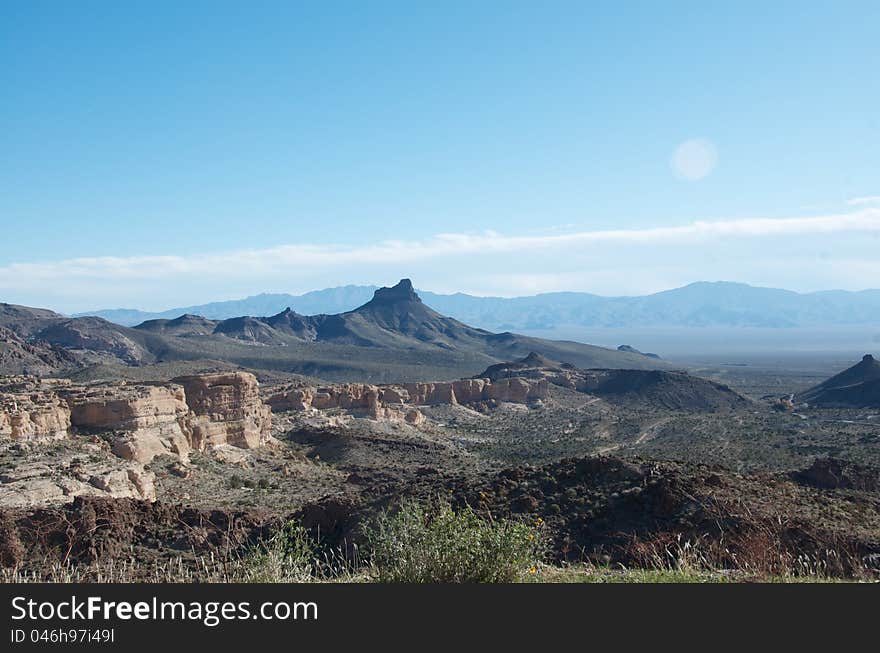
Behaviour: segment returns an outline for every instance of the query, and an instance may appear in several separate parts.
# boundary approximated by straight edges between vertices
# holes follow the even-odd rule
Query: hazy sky
[[[347,283],[389,284],[407,275],[422,289],[508,295],[567,289],[616,294],[646,293],[699,280],[729,280],[801,290],[880,287],[880,2],[638,3],[476,2],[399,3],[47,2],[6,0],[0,8],[0,300],[70,311],[123,306],[157,309],[266,292],[294,292]]]

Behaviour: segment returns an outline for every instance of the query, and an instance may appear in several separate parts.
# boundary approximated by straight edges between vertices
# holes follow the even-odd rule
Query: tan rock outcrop
[[[263,444],[271,433],[271,409],[262,402],[256,377],[250,373],[238,372],[229,372],[178,377],[172,381],[183,386],[186,403],[195,416],[189,422],[192,431],[191,440],[192,447],[201,450],[210,445],[229,444],[243,448],[254,448]]]
[[[64,437],[70,424],[70,414],[65,402],[61,401],[57,395],[56,390],[70,385],[69,380],[47,379],[24,375],[0,376],[0,438],[5,437],[31,441]]]
[[[526,403],[540,399],[546,399],[549,395],[549,384],[547,380],[543,379],[536,381],[516,377],[508,379],[503,379],[487,384],[484,389],[486,398],[513,403]]]
[[[454,384],[451,382],[440,382],[438,383],[414,383],[404,384],[404,388],[409,394],[411,403],[418,405],[458,404],[454,390]]]
[[[261,401],[257,379],[247,372],[184,376],[172,382],[144,384],[110,383],[72,387],[69,383],[42,382],[32,377],[3,377],[0,381],[0,436],[32,440],[67,436],[71,427],[81,432],[113,432],[112,451],[121,458],[147,464],[160,454],[175,454],[185,463],[191,449],[203,450],[210,444],[228,444],[245,448],[259,447],[271,434],[271,410]],[[375,390],[371,393],[361,389],[359,393],[349,389],[339,396],[344,403],[363,406],[375,412],[378,408]],[[299,401],[304,406],[309,403],[313,392]]]
[[[290,410],[306,410],[311,409],[316,391],[315,387],[287,387],[273,393],[265,400],[274,412],[282,412]]]
[[[409,393],[405,388],[394,386],[384,386],[380,388],[380,401],[387,404],[405,404],[410,403],[410,398]]]
[[[190,423],[193,417],[185,400],[183,387],[175,384],[165,385],[105,385],[71,389],[63,393],[70,407],[71,424],[79,429],[90,430],[115,431],[116,435],[112,445],[113,453],[125,459],[148,464],[156,455],[174,454],[186,460],[191,447],[192,433]]]
[[[0,484],[0,506],[11,508],[40,507],[60,503],[64,503],[67,496],[63,487],[51,478],[41,477],[14,482]]]
[[[131,498],[149,501],[156,500],[155,477],[153,473],[145,470],[140,463],[113,459],[86,463],[78,459],[68,459],[50,467],[41,463],[24,463],[13,471],[5,473],[0,478],[0,507],[37,507],[66,503],[78,496],[98,496],[112,498]]]
[[[549,384],[544,380],[532,380],[516,377],[508,379],[500,379],[494,382],[488,379],[466,379],[445,383],[422,383],[406,384],[406,388],[414,404],[424,405],[476,403],[489,400],[503,401],[515,403],[526,403],[539,399],[545,399],[549,394]]]
[[[324,410],[337,408],[356,411],[376,412],[383,401],[381,389],[375,385],[352,383],[321,387],[297,386],[280,389],[268,397],[267,402],[274,411],[281,412],[287,410],[306,410],[311,409]]]
[[[90,485],[97,488],[111,498],[134,498],[153,501],[157,498],[154,483],[155,477],[153,473],[145,471],[139,463],[130,463],[123,468],[112,470],[92,475],[88,481]]]
[[[302,411],[321,411],[335,409],[345,410],[355,416],[361,415],[380,420],[405,421],[413,425],[422,423],[425,418],[415,407],[407,407],[410,401],[410,396],[406,389],[398,386],[379,386],[368,384],[349,383],[322,387],[313,387],[300,385],[283,387],[272,392],[266,400],[273,411],[282,412],[291,410]]]
[[[37,391],[27,394],[0,394],[0,437],[9,437],[24,440],[53,439],[66,437],[70,423],[70,411],[66,403],[60,400],[53,392]]]
[[[280,388],[269,394],[266,401],[274,411],[343,409],[355,414],[362,413],[375,419],[403,420],[413,424],[421,424],[426,418],[415,406],[438,405],[473,404],[491,401],[499,402],[528,403],[548,398],[549,394],[549,383],[543,379],[504,378],[494,382],[489,379],[464,379],[452,382],[412,383],[397,385],[341,384],[322,387],[312,387],[299,384]]]
[[[453,389],[457,402],[463,404],[480,402],[486,399],[487,388],[491,383],[485,379],[464,379],[453,383]]]

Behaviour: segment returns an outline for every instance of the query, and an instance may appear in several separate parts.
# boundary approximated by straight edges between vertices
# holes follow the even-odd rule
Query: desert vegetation
[[[89,582],[378,583],[653,582],[802,582],[870,581],[880,578],[878,556],[865,556],[844,539],[821,546],[794,547],[774,525],[764,524],[745,533],[731,533],[729,540],[707,534],[688,536],[671,532],[623,537],[618,560],[598,558],[590,562],[566,562],[552,552],[552,527],[540,516],[500,518],[468,505],[456,506],[443,496],[426,502],[406,500],[362,524],[359,542],[336,542],[294,520],[280,524],[237,548],[230,540],[206,553],[151,559],[138,556],[134,548],[85,563],[66,556],[59,561],[27,562],[2,569],[2,582]]]

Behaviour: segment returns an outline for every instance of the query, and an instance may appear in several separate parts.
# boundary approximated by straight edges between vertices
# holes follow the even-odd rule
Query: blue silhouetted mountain
[[[802,294],[790,291],[726,282],[697,282],[684,287],[643,296],[605,297],[589,293],[561,292],[511,298],[473,296],[461,293],[445,294],[418,291],[423,301],[434,310],[470,325],[494,331],[515,330],[550,330],[562,327],[635,327],[658,326],[681,327],[749,327],[775,328],[856,325],[872,325],[880,322],[880,290],[868,290],[859,292],[829,291]],[[112,309],[88,313],[131,327],[149,319],[172,319],[184,314],[196,314],[208,319],[217,320],[245,315],[265,317],[277,314],[288,308],[302,315],[341,314],[367,303],[377,288],[373,286],[343,286],[296,295],[284,294],[263,294],[242,299],[173,309],[159,313],[149,313],[133,309]]]

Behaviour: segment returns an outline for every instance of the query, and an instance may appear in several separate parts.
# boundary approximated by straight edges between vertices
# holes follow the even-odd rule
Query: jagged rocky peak
[[[525,357],[519,361],[522,364],[534,367],[555,367],[560,364],[541,355],[536,352],[532,351]]]
[[[265,319],[269,324],[280,322],[289,322],[293,320],[301,319],[305,317],[292,310],[290,307],[286,307],[284,310]]]
[[[870,354],[865,354],[860,362],[806,391],[796,396],[797,400],[813,406],[836,407],[880,407],[880,363]]]
[[[384,287],[376,290],[372,302],[377,303],[394,303],[407,301],[416,302],[422,302],[413,288],[411,280],[407,278],[403,278],[394,287]]]

